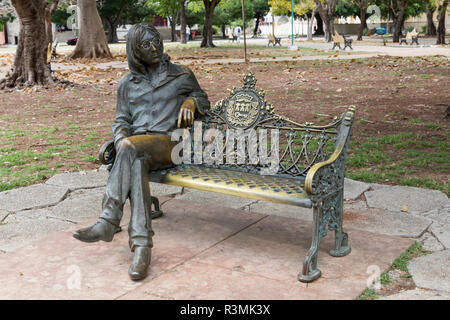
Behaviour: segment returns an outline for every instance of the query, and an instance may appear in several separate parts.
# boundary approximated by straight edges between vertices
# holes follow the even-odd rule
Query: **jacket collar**
[[[171,60],[165,60],[167,61],[162,62],[166,64],[166,77],[158,83],[154,89],[156,89],[163,86],[171,81],[176,78],[184,74],[188,74],[188,70],[184,68],[174,64],[169,61]]]

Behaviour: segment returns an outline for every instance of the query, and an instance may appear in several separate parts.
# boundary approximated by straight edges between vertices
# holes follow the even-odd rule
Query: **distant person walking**
[[[240,25],[236,26],[235,31],[235,35],[237,38],[237,43],[240,43],[240,38],[242,30],[240,26],[238,26]]]
[[[186,42],[188,42],[190,38],[190,34],[191,30],[189,26],[190,25],[186,25]]]

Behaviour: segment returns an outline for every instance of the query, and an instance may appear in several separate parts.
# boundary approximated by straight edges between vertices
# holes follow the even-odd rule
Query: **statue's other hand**
[[[194,121],[194,117],[195,109],[196,109],[194,100],[191,98],[187,98],[184,102],[181,107],[179,112],[177,126],[178,128],[185,127],[189,127],[193,125]]]

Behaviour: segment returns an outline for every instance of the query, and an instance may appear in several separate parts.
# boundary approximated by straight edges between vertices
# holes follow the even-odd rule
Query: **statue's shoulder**
[[[172,75],[176,75],[189,74],[189,75],[193,74],[192,70],[188,67],[183,65],[176,64],[170,61],[168,61],[168,73]]]
[[[121,77],[118,83],[118,88],[122,88],[126,87],[126,86],[132,79],[132,74],[133,73],[129,72],[127,73]]]

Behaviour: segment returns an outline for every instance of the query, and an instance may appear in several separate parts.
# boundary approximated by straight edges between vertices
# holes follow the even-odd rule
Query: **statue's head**
[[[162,60],[164,48],[162,39],[159,32],[157,30],[153,25],[145,23],[141,23],[131,27],[127,35],[127,54],[129,58],[131,56],[139,61],[141,64],[148,65],[160,63]]]

